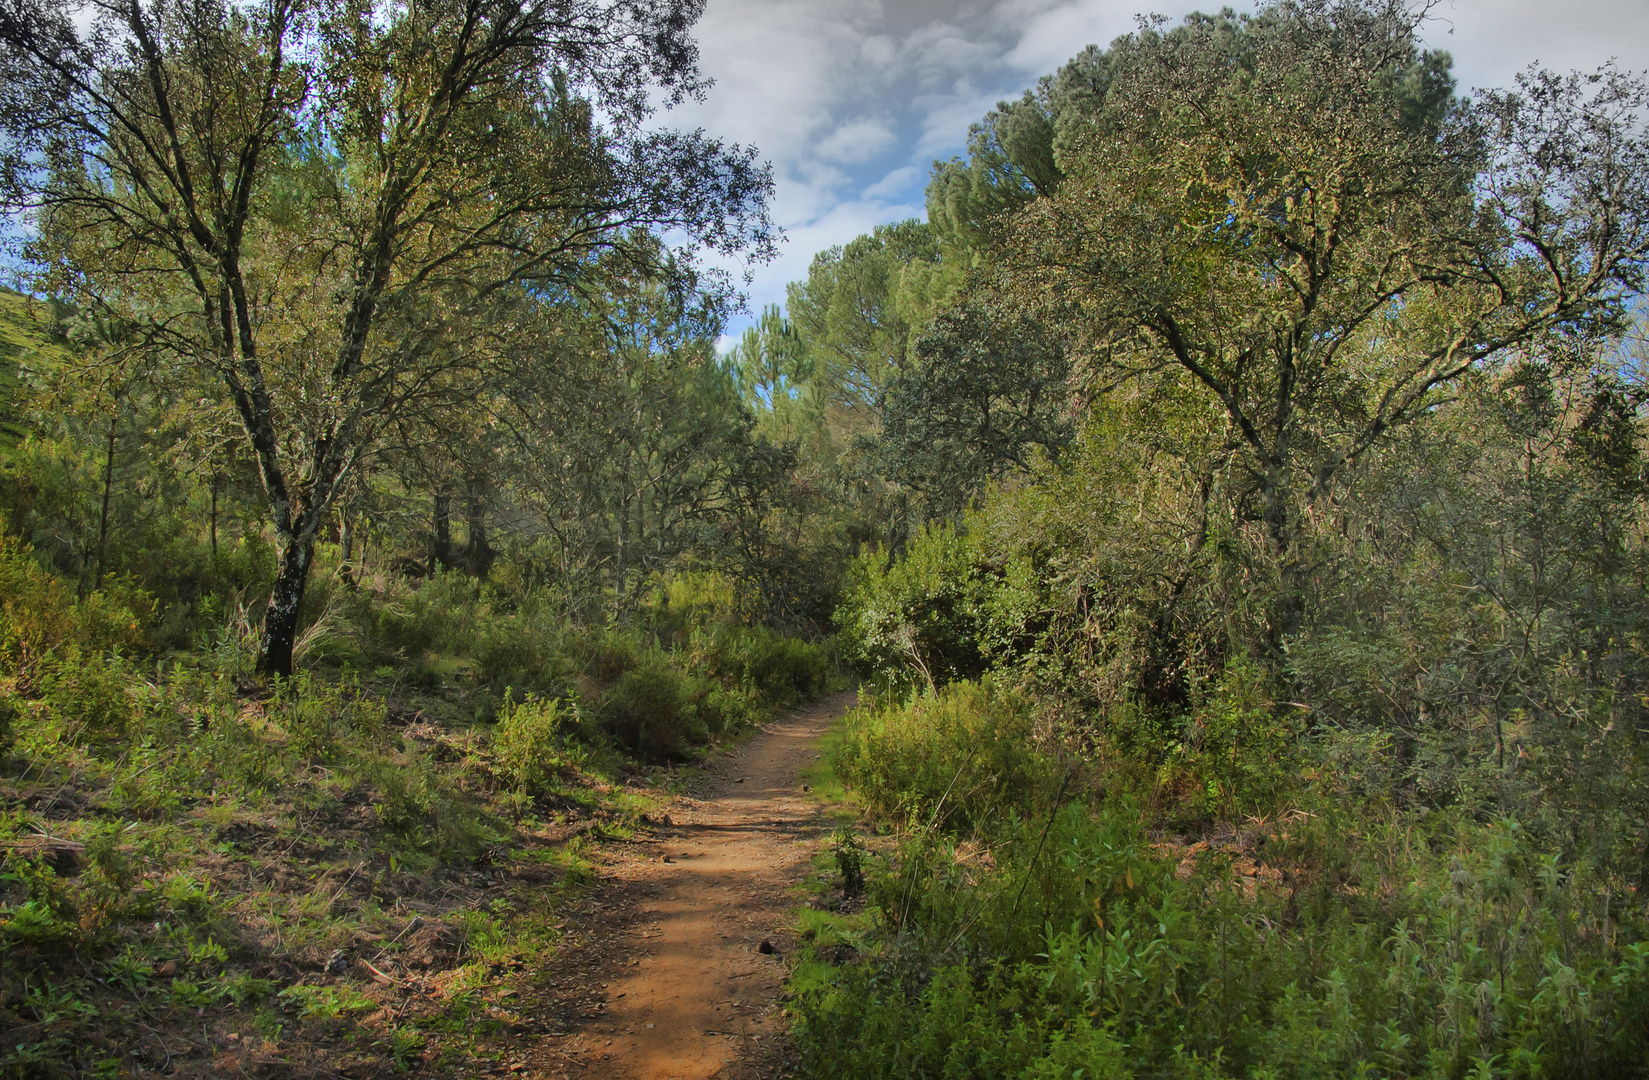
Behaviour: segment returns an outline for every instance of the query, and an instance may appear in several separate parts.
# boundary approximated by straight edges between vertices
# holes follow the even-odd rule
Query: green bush
[[[709,674],[729,685],[751,687],[768,706],[781,707],[820,693],[829,682],[833,666],[828,647],[786,636],[764,626],[718,626],[692,635],[689,660],[702,664]]]
[[[708,687],[700,680],[674,667],[662,653],[643,653],[636,666],[624,671],[606,694],[599,711],[606,728],[629,750],[654,758],[679,758],[685,755],[690,743],[706,741],[710,732],[699,714],[698,697],[708,695]]]
[[[1513,822],[1434,833],[1440,852],[1406,829],[1368,838],[1347,863],[1330,868],[1311,854],[1341,841],[1344,821],[1298,822],[1272,855],[1297,867],[1293,888],[1253,890],[1220,857],[1203,857],[1188,874],[1151,845],[1136,805],[1118,802],[1098,813],[1067,806],[1048,825],[1010,826],[992,846],[995,869],[983,870],[950,848],[916,839],[871,893],[887,929],[884,944],[856,964],[828,970],[798,998],[796,1034],[810,1075],[840,1077],[1183,1076],[1288,1080],[1335,1076],[1486,1077],[1641,1077],[1649,1060],[1649,928],[1640,904],[1620,899],[1582,867],[1566,872]]]
[[[1164,823],[1183,829],[1212,822],[1285,812],[1301,785],[1301,773],[1307,764],[1304,713],[1291,705],[1280,709],[1272,699],[1263,668],[1243,657],[1230,661],[1211,685],[1201,689],[1191,710],[1181,716],[1161,716],[1127,703],[1109,710],[1103,726],[1111,783],[1126,787],[1168,816]]]
[[[674,645],[684,644],[694,631],[705,630],[714,631],[737,626],[740,622],[738,597],[733,581],[720,574],[690,572],[658,577],[651,582],[639,606],[638,617],[649,630]]]
[[[1056,766],[1034,747],[1032,705],[1023,695],[1003,689],[989,677],[978,683],[957,681],[934,694],[920,694],[903,703],[866,705],[848,716],[846,733],[834,751],[834,768],[874,812],[922,823],[936,822],[954,828],[968,828],[1003,812],[1026,813],[1045,802],[1058,782]]]
[[[121,651],[129,654],[146,648],[144,623],[153,613],[153,598],[127,580],[108,577],[103,587],[77,599],[73,590],[41,566],[27,546],[0,531],[0,672],[17,680],[20,687],[30,687],[47,672],[55,652],[72,646],[82,655]]]
[[[358,755],[348,762],[349,771],[370,784],[377,817],[406,850],[424,852],[446,863],[471,858],[495,837],[491,822],[457,786],[455,776],[409,739],[396,753],[384,749]]]
[[[352,735],[374,736],[384,731],[385,707],[382,700],[362,693],[352,679],[330,682],[320,680],[303,671],[291,682],[283,683],[268,712],[269,722],[286,734],[288,748],[305,761],[324,764],[338,761],[349,752],[348,743]]]
[[[565,766],[565,712],[560,701],[539,699],[529,696],[525,701],[515,702],[507,694],[494,733],[494,751],[501,776],[519,792],[535,795],[560,774]]]
[[[866,550],[853,565],[847,592],[836,615],[847,657],[866,674],[884,676],[903,686],[924,685],[933,688],[958,679],[977,679],[987,666],[980,642],[988,617],[989,582],[973,537],[945,523],[926,529],[897,560],[888,560],[885,554]]]
[[[0,762],[8,755],[15,741],[17,723],[21,712],[19,699],[9,694],[0,693]]]
[[[65,741],[107,742],[125,735],[141,714],[131,691],[138,680],[133,664],[116,654],[83,652],[78,645],[70,645],[54,656],[40,681],[40,700]]]

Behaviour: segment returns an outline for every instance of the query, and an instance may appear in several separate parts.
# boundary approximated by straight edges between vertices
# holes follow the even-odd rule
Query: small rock
[[[775,955],[778,951],[769,939],[764,939],[758,947],[758,951],[762,954],[767,955]]]

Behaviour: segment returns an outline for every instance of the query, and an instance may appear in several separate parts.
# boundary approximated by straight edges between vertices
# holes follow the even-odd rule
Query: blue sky
[[[749,291],[751,311],[783,300],[785,283],[803,276],[814,253],[883,223],[923,214],[922,194],[931,161],[961,153],[969,126],[1000,99],[1014,96],[1090,43],[1105,43],[1133,28],[1136,12],[1153,11],[1176,19],[1198,5],[1188,0],[1184,10],[1142,7],[1142,0],[711,0],[697,30],[704,72],[716,81],[705,101],[677,109],[664,122],[679,126],[702,126],[717,135],[757,146],[774,168],[777,185],[774,214],[789,236],[776,262],[755,268]],[[1452,52],[1461,89],[1510,85],[1516,72],[1536,60],[1556,69],[1591,69],[1610,59],[1635,70],[1649,69],[1649,0],[1441,0],[1424,35],[1429,45]],[[746,316],[728,328],[732,337],[749,322]]]

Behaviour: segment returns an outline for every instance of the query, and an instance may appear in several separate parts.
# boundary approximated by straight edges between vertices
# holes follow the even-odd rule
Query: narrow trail
[[[778,997],[792,944],[787,915],[798,903],[793,888],[806,876],[828,828],[823,806],[801,789],[800,772],[818,756],[818,739],[854,700],[850,692],[821,701],[769,727],[743,747],[715,760],[701,789],[673,800],[650,838],[604,849],[601,884],[570,912],[578,930],[554,966],[561,1028],[541,1041],[530,1075],[598,1080],[654,1080],[658,1078],[749,1080],[772,1075],[780,1026]]]

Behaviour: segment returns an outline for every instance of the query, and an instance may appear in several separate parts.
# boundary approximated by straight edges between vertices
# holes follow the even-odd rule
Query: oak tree
[[[1308,0],[1272,9],[1268,32],[1250,35],[1239,48],[1211,21],[1166,35],[1149,26],[1113,54],[1105,97],[1059,159],[1064,176],[1055,194],[1030,201],[1004,228],[999,258],[1010,288],[1048,323],[1067,327],[1091,388],[1170,379],[1204,396],[1227,424],[1231,468],[1242,477],[1282,589],[1271,620],[1270,647],[1279,648],[1301,614],[1294,545],[1302,513],[1332,490],[1344,470],[1394,429],[1428,413],[1474,365],[1521,350],[1541,350],[1619,326],[1649,257],[1649,91],[1642,80],[1608,67],[1592,76],[1523,75],[1517,89],[1454,102],[1438,83],[1447,70],[1422,52],[1417,36],[1422,13],[1379,0]]]
[[[606,268],[657,264],[657,234],[681,237],[685,247],[768,256],[774,236],[765,208],[771,180],[749,150],[647,124],[654,109],[702,91],[690,29],[703,7],[699,0],[435,0],[404,5],[370,0],[92,0],[0,0],[0,173],[7,203],[28,212],[28,260],[41,271],[40,285],[125,322],[144,353],[213,378],[256,458],[279,550],[278,572],[263,624],[259,670],[288,676],[298,612],[318,535],[341,488],[400,415],[473,399],[516,351],[504,346],[534,296],[600,292]],[[717,287],[684,256],[667,261],[678,288]]]

